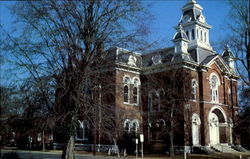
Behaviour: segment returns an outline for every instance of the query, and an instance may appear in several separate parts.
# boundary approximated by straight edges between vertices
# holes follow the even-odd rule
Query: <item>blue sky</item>
[[[146,0],[142,2],[146,4],[151,4],[149,9],[154,17],[154,19],[151,24],[151,33],[150,40],[154,41],[155,40],[164,40],[161,47],[168,46],[172,45],[171,40],[175,32],[174,26],[176,26],[181,16],[181,9],[189,0]],[[212,25],[214,27],[210,31],[210,42],[217,42],[225,36],[225,27],[226,29],[225,20],[227,17],[228,12],[230,8],[227,4],[227,0],[196,0],[198,4],[200,4],[203,8],[203,13],[205,16],[208,24]],[[11,15],[7,7],[10,4],[15,2],[12,1],[0,1],[0,21],[4,26],[5,30],[10,30],[12,25],[11,21],[13,20]]]
[[[151,37],[153,41],[154,40],[160,39],[165,40],[162,42],[167,44],[164,45],[172,45],[171,39],[175,33],[175,29],[173,27],[177,25],[179,20],[180,20],[182,12],[181,9],[189,0],[158,0],[154,1],[145,1],[145,3],[152,3],[153,5],[151,9],[150,9],[155,18],[153,22],[151,28],[152,33]],[[212,25],[212,29],[210,29],[210,42],[215,43],[219,41],[225,37],[225,35],[226,31],[227,33],[225,20],[226,20],[230,8],[228,5],[226,0],[197,0],[195,1],[203,7],[203,13],[205,16],[206,20],[208,24]]]
[[[151,30],[151,34],[148,40],[152,42],[155,41],[160,41],[159,47],[166,47],[174,45],[171,40],[175,32],[174,26],[176,26],[181,17],[181,9],[189,0],[146,0],[142,2],[151,5],[149,9],[154,18],[150,26]],[[200,4],[203,8],[203,13],[205,17],[208,24],[212,25],[213,28],[210,31],[210,43],[217,43],[226,36],[226,31],[227,33],[225,21],[230,8],[227,3],[227,0],[196,0],[198,4]],[[13,17],[10,12],[7,8],[8,5],[15,3],[12,1],[0,1],[0,22],[2,26],[3,24],[4,29],[10,32],[13,25],[12,20],[13,22]],[[1,83],[5,80],[1,75]],[[217,51],[221,54],[221,50],[214,49]],[[1,56],[5,55],[1,51]],[[3,70],[1,68],[1,74],[3,74]]]

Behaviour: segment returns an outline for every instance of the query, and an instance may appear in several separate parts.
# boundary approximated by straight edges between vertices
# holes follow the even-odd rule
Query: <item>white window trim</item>
[[[139,78],[138,77],[133,77],[132,80],[131,84],[132,82],[133,85],[133,90],[136,86],[137,89],[137,99],[136,103],[132,103],[133,105],[138,106],[139,106],[140,98],[140,87],[141,83]],[[135,81],[139,82],[136,84],[138,85],[135,85]],[[132,94],[133,96],[133,93]]]
[[[153,93],[155,93],[158,99],[157,98],[158,104],[157,108],[159,111],[160,100],[160,96],[158,91],[160,90],[155,91],[157,90],[154,89],[150,91],[148,97],[149,98],[147,99],[151,98],[151,102],[149,104],[149,99],[148,101],[148,105],[150,113],[151,112],[156,112],[154,111],[153,110],[153,104],[152,106],[153,102],[153,95],[152,97]]]
[[[76,134],[75,139],[79,141],[85,141],[89,139],[87,138],[85,132],[86,130],[84,129],[88,128],[88,124],[87,121],[83,120],[83,121],[78,120],[80,127],[81,128],[83,129],[83,138],[78,138]]]
[[[124,75],[123,78],[123,103],[126,104],[130,104],[130,93],[131,95],[130,90],[131,79],[129,75]],[[128,102],[125,102],[124,99],[124,94],[125,96],[124,91],[124,87],[127,86],[128,88]],[[129,82],[127,83],[125,83],[125,79],[128,78],[129,80]]]
[[[198,89],[198,83],[196,79],[192,79],[192,81],[191,81],[191,86],[192,86],[192,94],[193,96],[192,96],[192,99],[193,101],[197,101],[197,89]],[[196,90],[194,91],[194,90]],[[195,88],[195,89],[194,88]],[[194,97],[194,98],[193,97]]]
[[[217,74],[213,73],[211,73],[210,76],[209,80],[210,82],[211,96],[211,102],[214,103],[219,103],[219,92],[220,80]],[[211,80],[213,76],[215,76],[217,80],[216,88],[212,88],[211,84]],[[214,98],[215,95],[215,100]],[[216,93],[217,91],[217,95]]]
[[[161,97],[161,94],[162,92],[164,96],[165,94],[165,92],[163,88],[161,88],[157,90],[158,98],[158,111],[161,111],[161,99],[162,101]],[[163,98],[163,100],[164,100],[164,99]]]
[[[131,120],[127,119],[126,119],[123,124],[124,129],[126,129],[126,125],[128,122],[128,133],[130,133],[130,131],[131,125],[130,127],[131,123]]]
[[[131,121],[130,130],[131,130],[135,122],[136,127],[135,128],[135,133],[138,133],[139,125],[139,120],[137,119],[135,119]]]

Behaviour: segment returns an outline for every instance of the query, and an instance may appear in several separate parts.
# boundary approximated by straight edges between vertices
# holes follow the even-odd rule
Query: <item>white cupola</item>
[[[189,48],[194,48],[199,47],[204,48],[210,50],[212,50],[212,48],[209,42],[209,29],[212,27],[206,23],[206,20],[202,12],[203,8],[198,4],[197,4],[195,0],[192,0],[183,6],[182,11],[183,12],[182,15],[180,22],[182,25],[183,29],[187,36],[190,42],[189,43]]]
[[[231,71],[235,73],[235,62],[234,57],[228,45],[227,44],[223,53],[222,52],[222,57],[228,65],[230,69],[230,71]]]
[[[173,41],[175,46],[175,50],[174,52],[175,54],[188,53],[188,43],[189,41],[187,36],[183,29],[181,24],[180,23],[177,29],[177,31],[174,36],[172,41]]]

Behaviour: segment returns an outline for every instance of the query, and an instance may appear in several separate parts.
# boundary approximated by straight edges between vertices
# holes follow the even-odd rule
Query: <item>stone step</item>
[[[232,146],[224,145],[213,145],[212,148],[220,152],[229,153],[238,153],[238,151],[237,151],[232,148],[230,147]]]

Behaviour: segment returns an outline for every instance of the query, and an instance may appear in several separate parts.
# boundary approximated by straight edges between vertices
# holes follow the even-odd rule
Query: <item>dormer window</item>
[[[219,81],[216,75],[212,74],[214,75],[211,75],[210,79],[210,83],[211,91],[212,102],[219,102],[219,92],[218,91]]]

